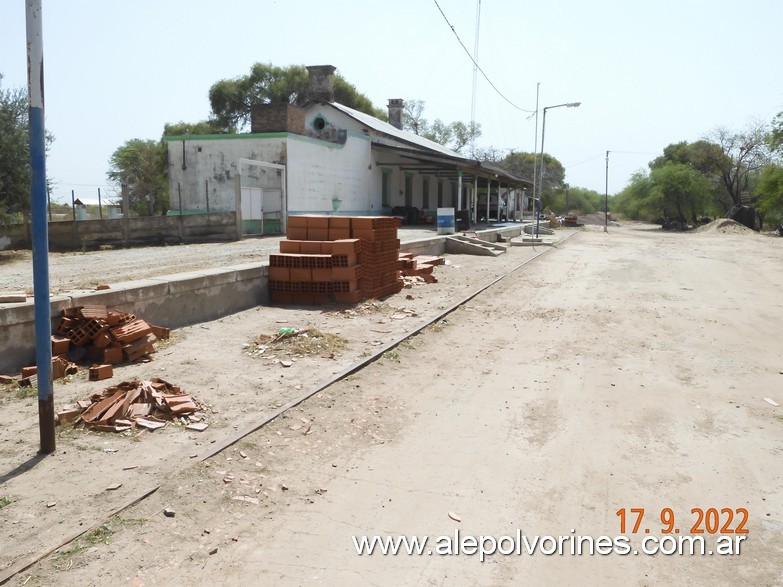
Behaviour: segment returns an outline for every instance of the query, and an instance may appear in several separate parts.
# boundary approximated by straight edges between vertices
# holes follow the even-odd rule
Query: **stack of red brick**
[[[87,305],[65,309],[55,329],[56,335],[52,337],[53,355],[63,355],[68,353],[72,346],[82,347],[87,358],[106,364],[117,364],[126,361],[135,361],[155,352],[154,343],[169,336],[169,329],[151,325],[129,313],[107,308],[102,305]]]
[[[401,291],[403,284],[400,274],[398,258],[400,242],[397,237],[397,229],[400,223],[397,217],[378,216],[368,217],[300,215],[288,217],[287,239],[280,242],[280,253],[270,255],[269,278],[270,300],[277,304],[320,304],[330,301],[345,303],[355,303],[367,298],[379,298]]]

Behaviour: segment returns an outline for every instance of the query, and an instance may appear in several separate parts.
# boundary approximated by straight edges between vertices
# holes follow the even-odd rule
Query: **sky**
[[[522,0],[352,0],[234,0],[226,2],[195,0],[135,0],[131,3],[100,0],[43,0],[46,126],[55,137],[47,161],[47,174],[54,184],[53,200],[70,203],[72,189],[82,199],[113,193],[106,177],[112,152],[130,138],[159,139],[165,123],[201,121],[209,116],[208,89],[217,80],[246,75],[257,61],[279,66],[333,64],[343,77],[383,109],[390,97],[425,101],[424,118],[447,121],[471,121],[477,20],[479,73],[475,89],[475,119],[483,130],[476,146],[532,152],[541,146],[542,117],[530,116],[538,108],[579,101],[581,107],[546,110],[545,150],[564,164],[568,184],[614,195],[670,143],[699,140],[720,126],[739,132],[755,121],[768,122],[783,109],[783,79],[778,68],[783,50],[783,3],[778,0],[665,0],[638,2],[623,0],[556,0],[533,2]],[[0,68],[2,88],[27,87],[25,0],[0,0]]]

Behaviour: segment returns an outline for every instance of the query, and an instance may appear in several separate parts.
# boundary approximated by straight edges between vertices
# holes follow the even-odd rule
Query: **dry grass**
[[[327,353],[336,354],[346,349],[348,345],[347,339],[336,335],[323,332],[315,328],[309,328],[289,334],[279,335],[266,343],[271,350],[288,353],[293,355],[314,356],[319,356]]]

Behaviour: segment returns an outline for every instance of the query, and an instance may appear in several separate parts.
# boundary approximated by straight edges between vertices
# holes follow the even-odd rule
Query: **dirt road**
[[[516,271],[384,357],[324,391],[227,450],[199,465],[185,461],[145,483],[162,485],[152,496],[12,580],[14,584],[98,585],[113,580],[131,584],[420,585],[593,584],[597,585],[712,584],[779,585],[783,580],[783,411],[783,361],[778,327],[782,311],[783,251],[778,240],[754,235],[669,234],[636,225],[611,230],[588,229]],[[434,554],[458,528],[468,553],[472,537],[546,537],[537,552],[505,555]],[[352,536],[430,536],[423,555],[358,556]],[[665,537],[664,529],[672,532],[659,546],[666,550],[681,536],[703,537],[707,549],[717,553],[718,534],[725,534],[739,555],[644,555],[642,540]],[[629,536],[629,554],[570,555],[574,537]],[[231,360],[230,332],[238,343],[243,321],[221,322],[222,361]],[[232,388],[237,402],[246,401],[251,385]],[[565,555],[546,555],[559,536]],[[366,331],[378,326],[373,318],[356,316]],[[185,442],[176,430],[155,441]],[[500,262],[507,271],[525,259],[509,257]],[[172,352],[197,336],[189,330],[184,341],[171,344]],[[634,508],[646,510],[636,533]],[[115,457],[93,451],[95,464]],[[480,264],[488,281],[492,259]],[[619,510],[625,510],[628,525],[622,531]],[[3,510],[21,519],[13,503]],[[431,294],[457,296],[456,288]],[[166,506],[177,512],[173,518],[162,515]],[[501,550],[518,546],[503,539]],[[10,482],[24,485],[24,473]]]

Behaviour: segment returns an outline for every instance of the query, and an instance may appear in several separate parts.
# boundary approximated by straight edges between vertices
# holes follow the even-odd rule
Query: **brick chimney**
[[[319,66],[307,66],[309,77],[309,98],[324,100],[330,102],[334,101],[333,75],[336,69],[333,65],[321,65]]]
[[[251,133],[288,132],[305,135],[304,110],[295,105],[285,102],[281,103],[255,104],[251,106]]]
[[[389,123],[396,128],[402,130],[403,128],[403,119],[404,99],[388,99],[388,111]]]

